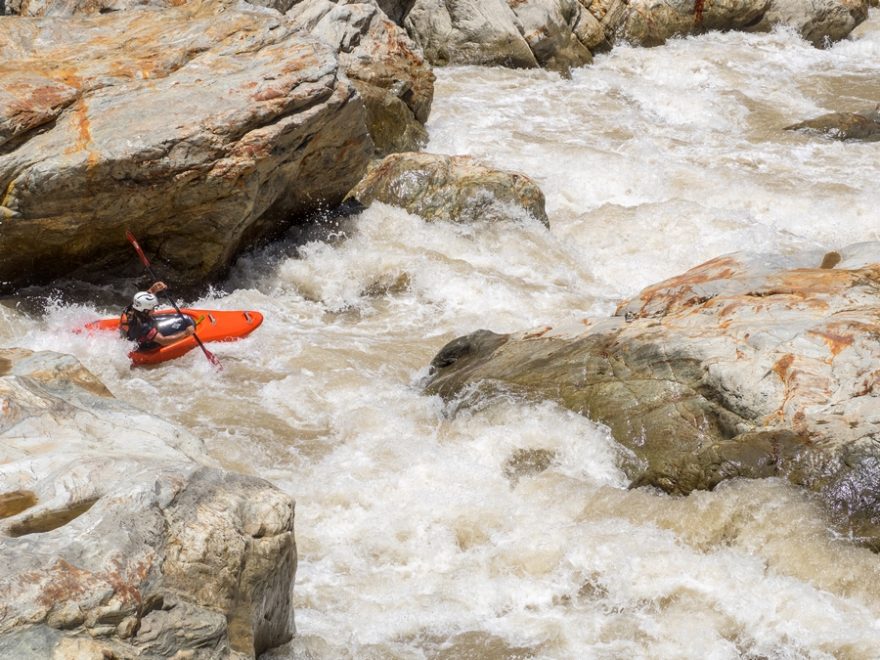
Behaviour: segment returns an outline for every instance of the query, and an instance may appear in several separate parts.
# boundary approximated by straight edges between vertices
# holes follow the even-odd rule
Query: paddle
[[[126,230],[126,238],[131,243],[148,272],[155,281],[159,281],[159,279],[153,270],[149,261],[136,239],[130,230]],[[223,368],[218,358],[208,350],[194,331],[193,337],[207,358],[214,366],[220,370]],[[166,289],[166,296],[180,317],[185,319],[185,317],[172,297],[168,294]]]

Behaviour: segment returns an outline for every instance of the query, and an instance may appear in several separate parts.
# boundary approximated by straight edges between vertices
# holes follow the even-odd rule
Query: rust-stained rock
[[[415,150],[427,143],[427,132],[424,125],[428,118],[434,91],[434,74],[418,48],[402,28],[389,19],[374,2],[334,2],[330,0],[305,0],[296,4],[288,13],[297,26],[329,43],[338,54],[341,67],[359,92],[366,106],[369,131],[380,155],[394,152]]]
[[[0,563],[0,658],[188,657],[193,658],[248,658],[290,639],[290,591],[296,564],[292,500],[266,482],[212,468],[199,441],[170,424],[126,405],[93,384],[100,383],[71,356],[0,348],[9,369],[0,378]]]
[[[646,46],[652,46],[661,44],[671,37],[697,33],[708,30],[736,30],[748,27],[761,20],[770,5],[771,0],[715,0],[708,2],[701,0],[633,0],[629,5],[625,18],[619,29],[619,36],[627,41]]]
[[[377,201],[403,208],[428,220],[442,220],[456,222],[468,222],[510,220],[526,214],[549,226],[543,193],[534,181],[522,174],[490,168],[467,156],[449,156],[421,153],[401,153],[392,155],[373,164],[366,175],[348,195],[347,200],[355,200],[365,206]]]
[[[6,0],[6,12],[10,14],[32,17],[43,16],[55,16],[94,15],[139,9],[166,9],[176,7],[186,3],[200,0]],[[282,13],[286,11],[291,7],[295,0],[246,0],[249,4],[274,9]]]
[[[197,285],[221,273],[244,244],[321,205],[338,203],[363,174],[372,151],[363,102],[339,71],[334,51],[321,41],[297,31],[294,22],[270,10],[213,0],[160,11],[133,11],[86,17],[0,20],[0,281],[6,286],[68,274],[82,274],[133,265],[123,232],[130,226],[152,256],[163,262],[164,275],[182,284]]]
[[[880,104],[874,111],[859,113],[830,113],[786,127],[786,130],[804,131],[810,133],[820,134],[833,139],[871,142],[880,141]]]
[[[880,242],[853,245],[830,253],[810,252],[794,256],[739,254],[721,257],[647,289],[608,318],[588,318],[575,325],[510,336],[483,331],[453,341],[435,357],[427,390],[451,398],[465,392],[521,392],[523,396],[554,399],[573,410],[609,425],[615,438],[643,460],[643,467],[630,467],[634,485],[655,485],[675,494],[710,488],[727,478],[780,476],[819,492],[835,512],[880,548]]]

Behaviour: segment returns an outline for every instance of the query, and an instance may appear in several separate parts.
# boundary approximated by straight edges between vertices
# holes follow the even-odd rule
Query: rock
[[[306,0],[295,5],[288,14],[299,27],[329,43],[338,54],[340,65],[359,92],[366,106],[369,130],[379,154],[418,149],[427,142],[427,132],[424,125],[428,118],[434,91],[434,74],[418,48],[402,29],[386,17],[376,4],[369,2],[336,3],[329,0]]]
[[[634,485],[653,485],[675,494],[710,488],[728,478],[780,476],[818,492],[851,529],[880,548],[880,344],[876,326],[880,308],[880,242],[870,242],[827,254],[812,252],[789,256],[744,253],[721,257],[647,289],[621,306],[613,317],[514,335],[498,335],[485,330],[453,341],[435,357],[426,390],[449,399],[468,393],[469,398],[502,390],[556,400],[572,410],[609,425],[615,438],[634,452],[642,464],[628,467]]]
[[[831,113],[786,127],[785,130],[795,130],[822,134],[830,138],[841,140],[868,141],[866,142],[880,141],[880,104],[876,109],[870,112],[858,113]]]
[[[601,42],[601,29],[598,23],[582,6],[577,0],[508,0],[508,4],[518,19],[522,33],[536,60],[541,67],[567,74],[570,68],[582,66],[592,61],[591,45],[596,48]]]
[[[807,2],[800,0],[771,0],[770,5],[762,20],[752,28],[757,31],[771,29],[777,25],[784,25],[793,28],[814,46],[821,47],[842,39],[849,35],[855,28],[867,18],[869,0],[811,0]]]
[[[717,0],[710,2],[703,0],[633,0],[629,5],[625,18],[620,27],[620,37],[632,43],[648,46],[660,45],[673,36],[687,35],[709,30],[739,30],[747,28],[761,20],[768,8],[771,0]]]
[[[0,503],[0,559],[5,567],[0,577],[0,658],[170,657],[176,653],[193,658],[247,658],[289,640],[290,590],[296,565],[292,500],[265,481],[226,472],[209,465],[201,442],[175,427],[114,399],[102,384],[71,356],[0,348]]]
[[[524,212],[549,227],[543,192],[533,181],[522,174],[490,168],[467,156],[448,156],[420,153],[393,154],[372,165],[365,176],[347,196],[347,201],[354,200],[365,207],[376,201],[400,207],[429,221],[438,220],[457,222],[495,221],[509,219]]]
[[[33,17],[46,16],[62,17],[67,16],[104,14],[135,9],[166,9],[182,5],[185,0],[6,0],[6,9],[9,14]],[[246,0],[254,6],[269,8],[284,13],[291,7],[295,0]]]
[[[412,39],[423,49],[427,59],[435,65],[462,64],[500,65],[515,68],[536,68],[538,63],[527,42],[522,36],[523,28],[516,15],[504,0],[417,0],[403,22]]]
[[[633,0],[625,11],[616,31],[622,39],[642,45],[652,46],[664,43],[668,38],[714,30],[768,31],[780,24],[796,29],[805,39],[818,46],[844,38],[860,23],[867,18],[868,0],[760,0],[718,0],[714,2],[682,0]]]
[[[122,12],[101,16],[0,21],[0,52],[4,74],[0,78],[0,223],[0,281],[8,287],[73,273],[85,279],[103,279],[109,270],[136,269],[124,239],[124,228],[131,227],[149,254],[162,263],[165,277],[194,287],[222,273],[240,248],[320,206],[337,204],[362,175],[373,150],[362,101],[339,71],[334,51],[320,40],[298,33],[293,22],[266,9],[210,1],[166,10]]]
[[[399,26],[402,26],[405,18],[415,3],[415,0],[377,0],[379,6],[386,15]]]

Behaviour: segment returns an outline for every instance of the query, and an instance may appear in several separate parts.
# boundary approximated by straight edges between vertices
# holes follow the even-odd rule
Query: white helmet
[[[159,302],[157,296],[147,291],[142,291],[134,294],[132,305],[133,309],[142,312],[150,311],[156,308]]]

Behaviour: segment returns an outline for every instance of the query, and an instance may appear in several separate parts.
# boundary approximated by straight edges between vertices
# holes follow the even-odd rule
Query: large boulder
[[[874,111],[859,113],[830,113],[786,127],[786,130],[802,131],[808,133],[820,134],[833,139],[842,140],[865,141],[869,142],[880,141],[880,105]]]
[[[805,39],[811,42],[814,46],[821,47],[844,38],[867,18],[869,0],[771,0],[769,8],[760,22],[753,26],[754,31],[771,29],[777,25],[784,25],[793,28]]]
[[[411,37],[423,50],[427,59],[436,65],[465,64],[499,65],[517,68],[533,68],[539,65],[522,33],[523,29],[519,20],[505,0],[417,0],[405,18],[404,24]]]
[[[828,253],[811,252],[790,256],[742,254],[721,257],[647,289],[631,301],[623,303],[612,318],[588,318],[569,327],[546,327],[513,336],[483,331],[452,341],[434,359],[427,390],[450,399],[464,394],[471,398],[498,391],[551,399],[609,426],[615,438],[633,452],[638,460],[628,466],[634,485],[653,485],[675,494],[710,488],[728,478],[779,476],[821,493],[830,508],[880,548],[880,342],[877,321],[880,311],[880,241]]]
[[[772,0],[714,0],[710,2],[703,0],[631,0],[625,19],[619,29],[619,36],[630,42],[646,46],[652,46],[661,44],[671,37],[690,34],[706,30],[737,30],[746,28],[755,24],[762,19]]]
[[[152,254],[166,263],[165,275],[193,286],[220,274],[243,246],[297,216],[336,202],[361,178],[373,150],[362,100],[340,72],[334,51],[322,41],[299,32],[293,22],[275,12],[247,5],[212,1],[159,11],[120,12],[101,16],[0,20],[0,117],[0,282],[7,286],[75,272],[87,278],[90,268],[101,272],[133,263],[124,242],[124,227],[131,227]]]
[[[722,30],[767,31],[779,25],[790,27],[817,46],[842,39],[867,18],[868,0],[712,0],[631,0],[620,16],[618,25],[611,28],[618,37],[632,43],[649,46],[662,44],[671,37],[698,33],[709,30]]]
[[[173,426],[114,399],[104,386],[71,356],[3,348],[0,353],[0,556],[4,568],[0,576],[0,658],[124,658],[135,657],[248,658],[290,639],[290,591],[296,565],[293,531],[293,504],[288,497],[261,479],[232,474],[208,465],[200,442]]]
[[[468,156],[449,156],[421,153],[399,153],[372,164],[365,176],[347,196],[348,201],[367,206],[376,201],[400,207],[429,221],[440,220],[455,222],[469,222],[506,220],[527,215],[549,226],[543,193],[534,181],[522,174],[490,168]]]
[[[417,47],[403,29],[390,20],[374,2],[334,2],[330,0],[305,0],[296,4],[288,13],[296,25],[329,43],[338,54],[340,65],[363,99],[366,107],[369,130],[378,152],[383,155],[391,152],[416,150],[427,142],[427,132],[424,125],[428,118],[433,97],[434,77],[432,70]]]

